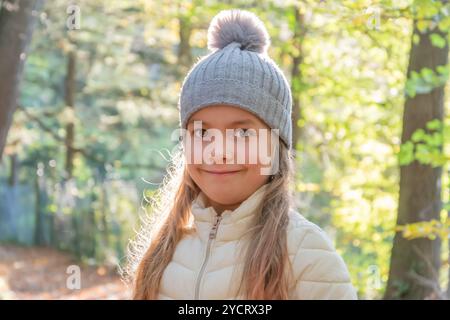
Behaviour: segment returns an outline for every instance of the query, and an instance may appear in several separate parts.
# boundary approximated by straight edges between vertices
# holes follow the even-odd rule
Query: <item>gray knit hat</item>
[[[185,128],[190,117],[193,113],[209,105],[216,104],[229,104],[253,113],[265,122],[271,129],[279,129],[280,138],[291,148],[292,140],[292,127],[291,120],[292,100],[290,87],[283,73],[274,61],[268,56],[267,51],[270,44],[270,38],[264,25],[258,17],[249,11],[234,9],[222,11],[213,18],[208,30],[208,47],[212,52],[199,60],[191,69],[184,80],[179,98],[180,120],[180,128]]]

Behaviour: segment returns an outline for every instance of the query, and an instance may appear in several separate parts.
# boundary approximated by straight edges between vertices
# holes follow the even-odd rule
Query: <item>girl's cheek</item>
[[[237,164],[246,165],[257,165],[259,161],[258,140],[256,136],[246,138],[238,139],[235,143],[235,159]]]
[[[258,171],[258,174],[262,176],[267,176],[273,173],[272,171],[273,161],[277,156],[272,147],[275,147],[277,142],[277,137],[271,134],[270,130],[263,131],[261,135],[258,136],[257,148],[251,148],[249,151],[250,159],[257,158],[255,167]],[[264,134],[268,134],[265,137]]]
[[[251,165],[253,166],[258,164],[258,151],[257,140],[252,141],[251,139],[244,144],[243,142],[241,148],[242,148],[241,153],[244,155],[245,159],[245,164],[247,165]]]
[[[253,137],[245,141],[241,141],[237,143],[236,154],[240,164],[263,166],[271,165],[272,154],[271,147],[271,141],[262,139],[260,141],[257,137]]]
[[[204,145],[202,141],[194,141],[197,139],[192,138],[190,141],[185,143],[184,148],[184,152],[187,163],[188,164],[200,164],[202,163],[202,159],[204,147]]]
[[[247,146],[243,143],[238,142],[235,144],[234,151],[234,156],[233,158],[236,164],[238,164],[243,165],[248,164],[248,150]]]

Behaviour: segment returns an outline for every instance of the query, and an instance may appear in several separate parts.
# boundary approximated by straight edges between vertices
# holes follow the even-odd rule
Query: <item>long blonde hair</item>
[[[188,174],[183,153],[178,151],[174,156],[162,185],[151,200],[151,214],[144,219],[143,224],[135,239],[130,242],[128,253],[128,263],[124,274],[131,285],[133,290],[133,299],[157,299],[161,280],[164,271],[171,260],[178,242],[182,239],[184,235],[195,231],[190,210],[191,203],[200,192],[199,188]],[[287,239],[288,211],[291,205],[290,185],[293,175],[293,165],[291,151],[280,141],[279,156],[279,170],[268,183],[262,203],[260,214],[256,218],[255,224],[251,229],[242,272],[242,279],[238,292],[244,291],[245,299],[251,300],[266,299],[288,299],[289,282],[292,271],[288,258]]]

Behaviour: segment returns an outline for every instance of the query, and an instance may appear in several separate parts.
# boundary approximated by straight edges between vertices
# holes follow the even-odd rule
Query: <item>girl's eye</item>
[[[235,130],[235,136],[239,138],[243,138],[245,137],[252,136],[253,134],[252,130],[249,129],[239,128]]]
[[[206,134],[206,131],[208,130],[204,129],[197,129],[195,130],[194,131],[194,136],[198,138],[204,138]]]

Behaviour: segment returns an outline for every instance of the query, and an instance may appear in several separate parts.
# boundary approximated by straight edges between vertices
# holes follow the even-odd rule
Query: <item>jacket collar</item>
[[[268,185],[267,183],[258,189],[238,206],[235,210],[224,210],[221,215],[222,217],[218,227],[215,241],[230,241],[239,239],[249,230],[253,223],[254,218],[260,211],[263,198]],[[193,216],[195,226],[202,241],[208,241],[209,234],[218,214],[212,206],[206,207],[205,206],[206,201],[205,194],[201,191],[192,203],[191,211]]]

